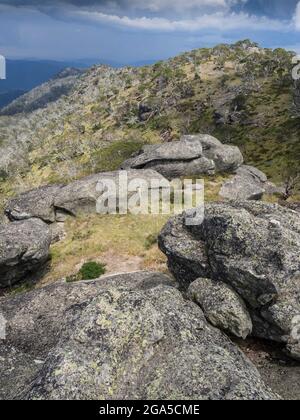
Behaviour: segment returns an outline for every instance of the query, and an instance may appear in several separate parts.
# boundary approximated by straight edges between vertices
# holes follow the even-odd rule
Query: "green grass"
[[[94,166],[96,172],[99,171],[111,171],[119,169],[122,163],[126,160],[135,152],[141,149],[144,143],[140,142],[132,141],[119,141],[113,143],[107,147],[97,151],[93,152],[90,159]]]

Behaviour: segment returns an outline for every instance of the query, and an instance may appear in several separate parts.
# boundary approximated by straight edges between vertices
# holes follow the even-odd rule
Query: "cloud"
[[[36,0],[0,0],[0,8],[3,3],[9,3],[6,7],[13,10],[17,5],[19,9],[29,6],[59,20],[72,21],[88,24],[99,25],[108,25],[135,30],[166,32],[195,32],[205,30],[229,31],[249,29],[253,31],[278,31],[287,32],[300,26],[300,9],[299,4],[294,21],[284,21],[277,19],[273,19],[264,15],[259,16],[242,11],[237,12],[232,11],[232,7],[238,5],[246,5],[250,0],[133,0],[56,0],[56,2],[45,0],[42,5]],[[195,13],[186,14],[187,10],[197,10]],[[171,10],[176,13],[171,14]]]
[[[160,31],[179,31],[190,32],[208,29],[217,29],[228,30],[247,29],[267,31],[286,31],[291,28],[291,24],[287,24],[277,20],[273,20],[263,16],[259,17],[242,13],[228,13],[218,12],[210,14],[203,14],[191,19],[187,19],[173,20],[161,17],[130,17],[125,15],[121,16],[94,11],[75,9],[68,12],[69,16],[76,19],[88,21],[92,23],[105,23],[133,29]]]
[[[296,30],[300,31],[300,2],[298,2],[295,13],[294,17],[294,21]]]
[[[46,13],[56,13],[67,8],[72,8],[77,7],[83,10],[94,11],[110,14],[115,14],[120,16],[122,14],[134,16],[146,15],[159,16],[172,16],[177,15],[184,16],[188,14],[211,13],[217,11],[229,11],[233,6],[245,4],[248,0],[45,0],[41,2],[37,0],[0,0],[0,6],[5,5],[18,8],[25,7],[35,8]]]
[[[186,1],[178,0],[127,0],[118,2],[119,4],[136,10],[140,9],[140,10],[153,12],[172,11],[184,11],[192,9],[196,10],[219,9],[229,9],[233,5],[237,3],[243,3],[247,0],[184,0]]]
[[[232,43],[240,39],[249,38],[267,47],[280,46],[296,46],[299,50],[300,12],[300,0],[146,0],[46,0],[42,2],[37,0],[0,0],[0,45],[2,53],[8,56],[58,58],[102,57],[116,61],[132,61],[167,58],[192,48],[212,46],[220,42]],[[279,3],[288,5],[289,12],[281,15]],[[271,2],[276,9],[276,13],[271,13]]]
[[[207,7],[228,7],[237,3],[244,3],[248,0],[170,0],[55,0],[57,1],[49,0],[44,0],[43,4],[62,4],[82,7],[87,6],[109,6],[126,8],[130,7],[139,8],[145,10],[159,10],[167,8],[192,8],[196,7],[200,8]],[[13,6],[41,6],[41,0],[0,0],[0,4],[7,4]]]

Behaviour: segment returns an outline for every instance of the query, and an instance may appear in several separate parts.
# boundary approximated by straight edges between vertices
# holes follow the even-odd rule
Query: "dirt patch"
[[[258,369],[265,383],[285,400],[300,400],[300,363],[294,361],[290,359],[284,354],[281,346],[271,343],[254,339],[249,339],[245,341],[235,340],[238,345]]]
[[[128,273],[138,271],[143,269],[143,258],[139,256],[118,255],[112,251],[107,251],[101,255],[101,262],[105,263],[107,271],[106,274],[115,274]]]

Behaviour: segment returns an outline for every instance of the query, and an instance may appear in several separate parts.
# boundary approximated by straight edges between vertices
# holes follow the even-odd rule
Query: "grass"
[[[155,271],[167,271],[166,258],[158,249],[157,240],[159,233],[170,217],[169,215],[102,215],[92,214],[68,219],[65,224],[66,236],[64,240],[55,244],[51,248],[51,265],[50,272],[42,279],[42,284],[53,282],[59,279],[77,274],[84,263],[90,261],[100,262],[106,265],[107,274],[114,273],[121,265],[125,270],[129,267],[129,271],[143,269],[147,269]],[[205,201],[218,201],[218,194],[225,177],[221,176],[205,177]]]
[[[51,266],[50,271],[41,282],[42,284],[51,283],[59,279],[76,274],[85,261],[100,261],[108,266],[106,268],[108,274],[114,272],[114,268],[118,261],[125,261],[124,265],[126,268],[126,262],[138,258],[140,265],[137,269],[151,269],[164,271],[166,268],[165,262],[166,262],[165,256],[160,252],[156,243],[151,246],[145,246],[150,237],[157,237],[162,228],[167,221],[169,217],[161,215],[156,216],[152,215],[146,215],[136,216],[130,215],[89,215],[67,220],[65,227],[66,231],[66,238],[62,241],[52,246],[51,251]]]
[[[19,294],[25,293],[30,291],[34,289],[35,288],[35,284],[29,281],[24,282],[26,283],[17,284],[7,289],[0,290],[0,297],[4,296],[4,297],[8,296],[13,297]]]

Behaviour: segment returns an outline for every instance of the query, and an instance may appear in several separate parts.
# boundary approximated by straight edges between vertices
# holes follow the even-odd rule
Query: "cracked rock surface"
[[[31,219],[0,225],[0,288],[7,287],[12,285],[23,279],[30,274],[41,269],[47,263],[52,236],[47,224],[38,219]]]
[[[1,310],[7,322],[7,339],[0,342],[0,398],[45,399],[64,400],[87,399],[166,399],[265,400],[278,398],[263,382],[256,368],[232,342],[221,332],[208,324],[199,306],[183,298],[181,294],[173,285],[173,281],[161,274],[139,272],[106,278],[91,282],[72,284],[61,283],[1,301]],[[13,386],[17,377],[18,387]]]

